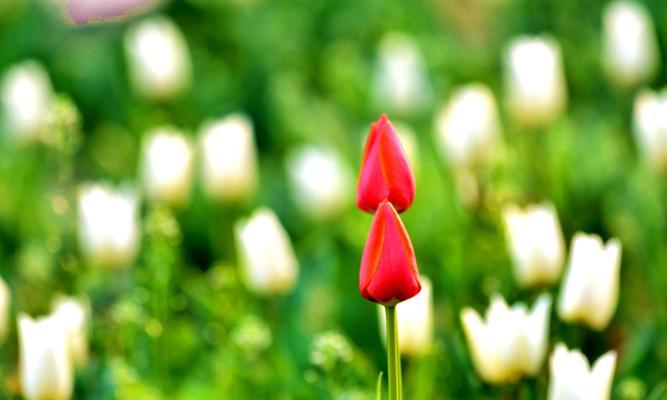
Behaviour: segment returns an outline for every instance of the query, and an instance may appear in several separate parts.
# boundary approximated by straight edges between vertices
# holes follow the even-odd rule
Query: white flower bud
[[[498,119],[496,104],[492,93],[486,86],[479,84],[471,84],[463,87],[454,92],[451,99],[438,115],[436,119],[436,138],[442,153],[453,167],[463,169],[486,163],[491,155],[500,134],[500,125]]]
[[[0,343],[4,342],[7,336],[9,325],[9,318],[11,299],[11,294],[9,289],[4,279],[0,278]]]
[[[90,316],[90,307],[87,302],[75,298],[65,297],[56,300],[52,308],[53,312],[52,316],[59,319],[67,331],[67,336],[71,359],[74,366],[80,367],[84,365],[88,358],[88,328]]]
[[[291,291],[295,285],[298,274],[298,263],[289,236],[274,213],[270,209],[260,208],[249,219],[236,222],[235,233],[240,265],[245,282],[249,289],[256,293],[265,295],[276,294],[283,294]]]
[[[179,94],[189,87],[191,79],[191,63],[187,44],[183,35],[179,29],[172,21],[165,17],[153,17],[140,22],[130,28],[125,39],[125,49],[128,60],[128,65],[131,81],[136,91],[147,98],[161,100],[171,98]]]
[[[235,114],[222,119],[206,123],[201,129],[202,178],[205,191],[210,197],[225,201],[239,201],[247,198],[254,194],[258,182],[257,161],[256,149],[252,123],[245,115]]]
[[[142,173],[144,185],[149,198],[156,201],[164,201],[173,205],[185,205],[189,199],[191,186],[193,163],[193,153],[190,142],[179,132],[172,128],[164,127],[151,132],[144,144],[142,163]]]
[[[559,44],[553,38],[523,36],[511,41],[506,54],[506,75],[505,80],[507,103],[510,113],[517,122],[525,126],[537,126],[546,125],[561,115],[566,108],[567,96],[567,91]]]
[[[605,329],[608,325],[617,307],[619,287],[621,256],[621,242],[617,239],[610,239],[605,246],[599,236],[578,233],[573,237],[568,267],[561,290],[559,302],[559,313],[561,320],[569,322],[581,322],[598,331]]]
[[[651,167],[660,172],[667,171],[667,91],[664,90],[658,93],[645,89],[638,94],[635,101],[633,118],[634,132],[635,139],[644,159]]]
[[[116,268],[129,266],[134,260],[138,250],[139,242],[138,200],[136,195],[129,190],[115,191],[106,185],[93,185],[82,186],[79,192],[78,203],[78,235],[80,247],[83,253],[89,261],[102,266]]]
[[[26,61],[10,68],[5,75],[2,86],[2,95],[4,126],[8,133],[18,139],[25,140],[31,140],[38,139],[43,136],[48,128],[53,98],[52,88],[48,74],[41,64],[34,61]]]
[[[524,210],[519,209],[516,205],[510,205],[503,210],[503,216],[508,246],[514,265],[514,274],[517,281],[521,286],[528,287],[544,284],[554,284],[560,277],[564,261],[565,244],[555,208],[550,203],[541,205],[530,205]]]
[[[60,319],[54,316],[47,316],[34,320],[23,313],[18,319],[18,326],[20,362],[20,377],[23,396],[28,400],[66,400],[71,398],[73,385],[73,373],[66,327]]]
[[[351,190],[353,190],[353,177],[349,167],[336,151],[332,149],[322,148],[311,146],[307,146],[298,149],[289,155],[287,162],[287,171],[293,194],[294,199],[301,210],[316,218],[327,218],[337,214],[353,201],[350,197]]]
[[[596,361],[591,368],[588,361],[580,351],[576,350],[569,351],[564,344],[560,343],[555,348],[550,360],[550,378],[548,400],[570,400],[575,399],[598,400],[609,400],[616,361],[616,353],[612,351],[607,352]]]
[[[633,87],[643,83],[649,83],[655,76],[660,65],[659,50],[655,30],[650,16],[645,8],[637,2],[625,1],[615,1],[607,5],[603,12],[604,37],[603,46],[603,62],[606,70],[612,80],[621,87]]]
[[[479,314],[474,309],[466,308],[461,312],[461,318],[465,334],[475,367],[481,378],[489,383],[496,384],[515,381],[524,375],[535,376],[539,371],[542,365],[546,354],[548,338],[549,316],[551,305],[551,297],[547,294],[543,294],[538,299],[530,312],[524,304],[519,303],[510,308],[500,294],[494,296],[486,313],[486,321],[482,320]]]

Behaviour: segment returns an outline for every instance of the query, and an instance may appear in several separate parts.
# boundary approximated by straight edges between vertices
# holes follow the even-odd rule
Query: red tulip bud
[[[365,299],[385,305],[394,305],[415,296],[421,289],[418,270],[414,252],[409,236],[398,214],[391,203],[385,201],[380,204],[376,211],[362,257],[360,271],[360,293]]]
[[[381,202],[386,201],[391,202],[397,211],[401,212],[408,208],[413,201],[415,193],[415,183],[413,173],[405,153],[396,134],[395,130],[387,116],[383,114],[377,122],[371,124],[371,129],[365,145],[359,177],[357,193],[357,206],[360,210],[372,213],[377,209]]]

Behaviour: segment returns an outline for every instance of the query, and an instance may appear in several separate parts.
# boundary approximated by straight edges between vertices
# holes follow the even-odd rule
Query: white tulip
[[[660,65],[659,50],[655,30],[650,16],[646,9],[637,2],[627,1],[615,1],[607,5],[603,12],[604,37],[603,46],[603,62],[607,72],[612,80],[620,86],[631,87],[644,83],[648,83],[656,74]]]
[[[611,389],[616,361],[616,353],[612,351],[607,352],[597,360],[590,369],[588,361],[580,351],[576,350],[569,351],[563,343],[556,345],[550,360],[550,367],[551,373],[548,400],[606,400],[610,398]]]
[[[222,119],[206,123],[203,127],[201,133],[202,177],[205,190],[210,197],[225,201],[237,201],[248,198],[255,192],[258,179],[256,149],[252,123],[247,116],[240,114],[235,114]]]
[[[509,251],[513,261],[515,278],[521,286],[528,287],[544,284],[553,284],[559,279],[564,262],[565,245],[558,217],[554,206],[550,204],[532,205],[521,211],[516,205],[510,205],[503,210],[503,217]]]
[[[152,200],[164,201],[173,205],[184,205],[189,200],[192,176],[193,162],[193,152],[190,142],[179,131],[165,126],[150,133],[144,145],[142,161],[142,172],[144,184],[148,195]]]
[[[433,339],[433,312],[432,285],[430,280],[421,274],[420,279],[422,287],[421,291],[415,296],[398,304],[396,308],[399,346],[402,355],[412,357],[420,357],[426,355],[431,350]],[[386,321],[385,308],[379,305],[378,308],[381,334],[386,343]]]
[[[191,63],[187,44],[183,35],[179,29],[172,21],[165,17],[153,17],[140,22],[130,28],[125,39],[125,49],[127,56],[131,81],[137,92],[145,97],[153,99],[166,99],[171,98],[181,93],[190,85],[191,77]]]
[[[239,221],[235,227],[235,234],[240,263],[245,282],[249,289],[255,293],[267,295],[272,294],[283,294],[291,291],[295,284],[298,274],[298,263],[289,236],[274,213],[270,209],[260,208],[249,219]]]
[[[9,289],[4,279],[0,278],[0,343],[4,342],[7,336],[9,326],[9,318],[11,299],[11,294]]]
[[[551,302],[551,297],[547,294],[542,294],[535,303],[531,312],[523,303],[517,303],[510,309],[501,295],[494,296],[486,313],[485,322],[476,311],[470,308],[465,308],[461,314],[462,323],[475,367],[481,378],[487,382],[495,384],[516,381],[523,375],[535,376],[539,371],[544,361],[547,348]]]
[[[23,313],[18,319],[18,325],[20,361],[20,377],[23,396],[29,400],[65,400],[71,398],[73,383],[73,370],[70,355],[70,351],[66,327],[63,324],[62,320],[52,315],[34,320]]]
[[[74,366],[80,367],[84,365],[88,357],[88,327],[90,316],[90,305],[86,302],[75,298],[65,297],[57,300],[52,307],[54,317],[60,320],[67,332],[67,336],[70,352],[70,356]]]
[[[137,253],[139,245],[138,199],[134,193],[128,190],[113,190],[105,185],[94,184],[83,186],[79,192],[78,203],[78,234],[80,247],[84,255],[93,263],[108,267],[125,267],[133,262]]]
[[[442,153],[453,167],[463,169],[487,162],[500,135],[500,127],[495,99],[489,88],[481,84],[469,84],[455,91],[450,101],[436,117],[436,139]]]
[[[44,67],[35,61],[25,61],[10,68],[5,75],[2,86],[2,98],[5,130],[12,136],[22,140],[33,140],[42,137],[46,132],[50,120],[53,95],[50,79]]]
[[[349,196],[353,187],[353,175],[345,161],[333,150],[311,146],[307,146],[298,149],[289,155],[287,162],[287,169],[289,180],[292,186],[294,199],[302,210],[316,218],[326,218],[337,214],[351,202]]]
[[[557,118],[566,109],[567,91],[559,44],[554,39],[545,37],[532,37],[525,36],[514,39],[510,44],[506,56],[506,75],[505,80],[507,103],[510,112],[517,122],[526,126],[536,126],[545,125]]]
[[[390,33],[383,38],[379,47],[379,68],[375,81],[375,96],[383,106],[398,112],[409,113],[420,110],[427,102],[430,96],[426,79],[426,70],[419,50],[413,38],[407,35],[398,33]]]
[[[617,239],[610,239],[605,246],[599,236],[577,233],[572,240],[569,263],[562,287],[559,302],[559,315],[563,321],[572,322],[581,322],[599,331],[607,327],[616,309],[618,299],[621,257],[621,242]]]
[[[657,170],[663,172],[667,170],[667,92],[665,89],[658,93],[645,89],[639,93],[635,100],[634,109],[633,132],[643,157],[648,164]]]

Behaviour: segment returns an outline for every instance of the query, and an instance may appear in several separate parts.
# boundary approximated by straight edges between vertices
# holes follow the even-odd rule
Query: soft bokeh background
[[[632,135],[631,120],[635,91],[616,88],[605,76],[600,62],[602,1],[445,1],[199,0],[173,1],[124,20],[75,27],[42,1],[0,2],[0,71],[29,58],[44,65],[62,102],[78,108],[78,117],[56,128],[47,144],[16,144],[5,134],[0,143],[0,272],[12,292],[11,321],[20,310],[36,316],[45,313],[58,292],[89,297],[92,308],[89,363],[77,372],[74,399],[368,399],[373,397],[378,374],[386,365],[375,305],[364,301],[358,294],[358,267],[371,217],[355,209],[353,185],[341,213],[328,219],[311,218],[297,203],[287,182],[286,159],[291,150],[303,144],[329,145],[341,153],[351,171],[356,172],[369,124],[383,112],[415,131],[417,192],[413,206],[402,215],[415,247],[420,270],[434,281],[435,341],[430,356],[403,361],[406,399],[485,398],[545,398],[549,367],[545,366],[538,378],[502,387],[485,386],[473,369],[458,317],[463,306],[484,310],[492,293],[501,293],[510,301],[532,302],[541,291],[521,290],[514,282],[500,214],[505,203],[554,202],[567,244],[577,230],[620,239],[623,245],[619,307],[610,326],[601,333],[561,322],[553,312],[549,349],[559,340],[583,350],[591,360],[612,348],[620,354],[612,397],[622,399],[665,398],[667,383],[667,188],[664,177],[643,164]],[[76,195],[80,181],[138,182],[142,136],[152,128],[166,123],[180,128],[195,141],[203,122],[235,112],[245,112],[254,124],[259,160],[259,190],[250,200],[234,204],[211,201],[202,193],[200,175],[195,172],[190,205],[176,210],[142,201],[141,253],[127,270],[106,270],[87,265],[77,245]],[[495,149],[496,161],[480,175],[480,200],[472,205],[463,202],[454,175],[436,147],[434,118],[456,87],[471,82],[487,83],[499,103],[504,147]],[[503,104],[503,50],[512,36],[549,33],[560,42],[569,94],[568,110],[551,125],[531,131],[513,125]],[[129,27],[151,14],[166,15],[184,32],[192,64],[192,86],[181,95],[158,103],[141,98],[131,86],[122,40]],[[292,240],[301,269],[295,290],[284,296],[256,296],[241,282],[233,233],[234,223],[260,206],[273,208]],[[375,91],[380,41],[390,31],[412,36],[424,60],[424,101],[406,112],[393,109]],[[16,327],[12,321],[8,339],[0,349],[0,397],[18,398],[18,353]],[[663,61],[667,65],[667,8],[658,0],[644,2],[655,23]],[[662,69],[651,85],[660,89],[667,81],[667,69]],[[548,289],[557,298],[558,285]]]

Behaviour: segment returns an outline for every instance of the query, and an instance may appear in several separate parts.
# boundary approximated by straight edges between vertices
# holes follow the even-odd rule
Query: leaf
[[[383,373],[381,370],[380,372],[377,379],[376,392],[376,400],[382,400],[382,383]]]

